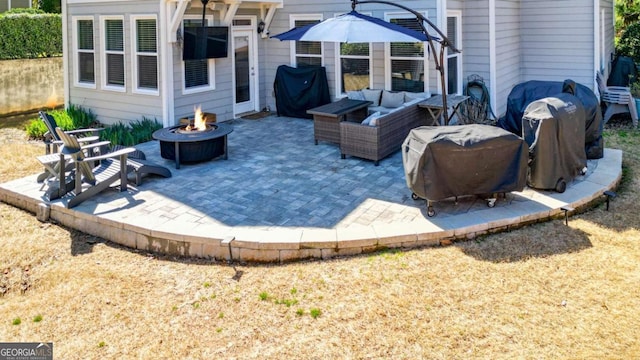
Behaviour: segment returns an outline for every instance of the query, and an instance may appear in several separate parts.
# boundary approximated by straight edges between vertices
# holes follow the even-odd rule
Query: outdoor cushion
[[[361,90],[365,98],[365,100],[370,101],[372,102],[371,106],[379,106],[380,104],[380,98],[382,90],[362,89],[364,90]]]
[[[382,97],[380,105],[384,107],[395,108],[402,106],[404,102],[405,96],[404,92],[391,92],[386,90],[382,92]]]
[[[409,100],[404,103],[403,106],[407,106],[416,105],[421,102],[425,100],[424,98],[417,98],[415,99]]]
[[[379,112],[375,112],[363,120],[361,124],[366,125],[370,125],[370,123],[374,118],[376,119],[381,116],[381,113]]]
[[[403,101],[407,102],[414,99],[423,99],[423,100],[431,97],[431,96],[430,92],[405,92],[404,94],[405,96],[405,100]]]
[[[378,122],[381,117],[385,116],[385,114],[380,114],[376,116],[370,116],[372,117],[369,123],[370,126],[378,126]]]
[[[347,91],[347,98],[353,100],[359,100],[364,101],[365,99],[365,97],[362,91],[358,90],[354,90],[356,91]]]

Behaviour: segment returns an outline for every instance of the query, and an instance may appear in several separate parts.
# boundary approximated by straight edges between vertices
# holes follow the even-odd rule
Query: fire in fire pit
[[[201,109],[201,106],[199,106],[195,108],[194,109],[195,114],[193,124],[190,123],[182,129],[181,130],[189,132],[190,131],[203,131],[207,130],[208,126],[205,119],[204,115]]]

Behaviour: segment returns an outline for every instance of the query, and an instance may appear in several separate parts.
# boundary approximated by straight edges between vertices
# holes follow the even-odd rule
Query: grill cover
[[[432,127],[426,126],[413,129],[404,141],[402,149],[403,161],[407,185],[415,194],[424,199],[433,200],[440,200],[455,196],[488,194],[515,191],[522,191],[526,184],[526,176],[528,149],[522,138],[498,127],[488,125],[473,124],[468,125]]]
[[[309,109],[326,104],[330,102],[330,97],[327,79],[326,72],[324,67],[307,67],[295,68],[284,65],[280,65],[277,70],[274,85],[277,113],[278,116],[288,116],[300,118],[312,118],[312,116],[306,112]]]
[[[525,141],[529,146],[530,157],[528,182],[529,186],[540,189],[557,189],[558,181],[562,178],[567,184],[587,166],[584,144],[585,134],[585,123],[584,109],[579,99],[569,94],[559,94],[556,96],[542,99],[532,102],[526,109],[522,121],[523,136]]]
[[[534,101],[555,95],[566,91],[567,85],[572,80],[566,80],[565,82],[543,81],[529,81],[516,85],[509,94],[507,101],[507,110],[504,116],[499,119],[497,125],[518,135],[522,136],[522,117],[528,105]],[[572,90],[574,95],[581,101],[585,112],[585,142],[583,145],[589,159],[598,159],[603,157],[604,143],[602,136],[603,128],[604,124],[599,100],[591,90],[583,85],[574,83]]]

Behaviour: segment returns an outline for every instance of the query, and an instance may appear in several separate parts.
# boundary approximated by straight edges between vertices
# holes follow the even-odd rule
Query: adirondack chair
[[[44,134],[45,150],[45,155],[40,156],[36,159],[45,167],[44,172],[38,175],[37,180],[39,183],[53,177],[57,180],[59,169],[56,168],[59,164],[58,148],[62,145],[62,141],[55,130],[58,126],[53,116],[43,111],[39,111],[39,116],[47,128],[48,132]],[[82,145],[94,144],[93,146],[87,146],[83,147],[86,154],[88,150],[96,153],[99,151],[105,151],[105,147],[110,142],[102,142],[99,147],[94,145],[99,140],[99,136],[94,135],[104,128],[89,128],[87,129],[81,129],[65,131],[65,133],[77,136],[78,142]],[[69,167],[67,171],[71,170]]]
[[[62,140],[58,135],[55,130],[58,126],[53,116],[43,111],[39,111],[39,116],[47,128],[47,132],[45,135],[46,154],[57,153],[57,148],[62,144]],[[96,134],[105,128],[87,128],[85,129],[68,130],[64,133],[71,134],[77,137],[78,141],[82,144],[84,144],[98,141],[99,137]]]
[[[95,195],[105,190],[118,181],[122,192],[127,191],[127,155],[135,151],[133,147],[121,149],[117,151],[102,155],[86,157],[81,145],[75,136],[56,127],[55,132],[62,139],[63,145],[59,155],[59,162],[64,163],[68,158],[75,167],[68,178],[65,174],[65,166],[58,166],[59,174],[59,185],[56,194],[55,189],[48,194],[50,200],[64,196],[69,194],[69,199],[66,205],[67,208],[72,208]],[[99,165],[93,166],[99,160]],[[70,177],[71,181],[67,181]]]

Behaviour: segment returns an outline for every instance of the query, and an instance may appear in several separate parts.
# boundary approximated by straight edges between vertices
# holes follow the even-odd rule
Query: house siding
[[[506,111],[506,104],[509,93],[514,86],[521,82],[523,78],[521,70],[522,58],[521,38],[522,32],[520,21],[520,1],[516,0],[496,0],[495,19],[496,17],[496,27],[495,31],[496,37],[496,77],[497,81],[496,88],[496,108],[493,110],[498,117]]]
[[[569,78],[590,87],[593,83],[594,57],[594,12],[592,0],[571,0],[555,1],[522,0],[520,17],[522,49],[522,81],[539,80],[562,81]]]
[[[69,78],[69,103],[87,108],[96,114],[99,121],[108,125],[120,122],[127,122],[140,120],[144,117],[162,122],[162,98],[158,95],[145,95],[132,93],[133,79],[131,56],[131,35],[130,20],[132,16],[141,15],[157,15],[159,22],[158,1],[136,1],[118,2],[117,6],[109,2],[97,3],[67,4],[67,28],[69,36],[68,57],[69,65],[66,70]],[[125,65],[125,92],[110,91],[101,89],[102,83],[102,53],[103,41],[100,37],[101,33],[100,15],[124,15]],[[96,89],[74,86],[74,64],[76,60],[72,42],[73,22],[73,16],[93,16],[94,25],[95,73]],[[163,80],[160,76],[158,86],[161,91]],[[160,50],[160,38],[158,34],[158,50]],[[162,60],[159,54],[158,61]]]

